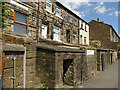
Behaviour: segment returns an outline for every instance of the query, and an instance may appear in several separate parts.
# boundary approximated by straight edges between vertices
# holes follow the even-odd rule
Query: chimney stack
[[[99,22],[99,18],[97,18],[98,23]]]

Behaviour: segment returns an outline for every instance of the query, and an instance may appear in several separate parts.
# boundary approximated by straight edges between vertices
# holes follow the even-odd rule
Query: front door
[[[111,54],[111,65],[112,63],[112,52]]]
[[[102,72],[104,69],[104,54],[101,54],[101,60],[102,68]]]
[[[67,39],[67,43],[70,43],[70,31],[68,29],[66,33],[67,35],[66,34],[67,38],[66,36]]]
[[[42,36],[43,38],[47,38],[47,25],[42,24]]]

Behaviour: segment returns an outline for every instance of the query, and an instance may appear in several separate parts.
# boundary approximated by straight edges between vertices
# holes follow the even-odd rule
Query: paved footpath
[[[103,71],[95,76],[84,82],[84,83],[77,86],[75,87],[77,88],[81,88],[79,87],[83,88],[81,87],[86,88],[118,88],[118,61],[117,61],[108,67]]]

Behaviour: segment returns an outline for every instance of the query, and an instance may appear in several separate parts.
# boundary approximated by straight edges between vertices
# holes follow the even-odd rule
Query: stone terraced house
[[[99,53],[95,47],[89,46],[89,24],[86,22],[73,12],[60,3],[58,2],[51,2],[48,0],[45,2],[24,2],[24,0],[10,0],[10,2],[6,2],[7,9],[6,12],[8,11],[8,18],[5,24],[7,26],[2,29],[2,56],[0,61],[2,69],[0,69],[0,73],[3,78],[3,84],[5,88],[41,88],[45,82],[49,88],[60,88],[66,84],[74,86],[81,83],[96,74],[97,70],[101,71],[101,67],[105,68],[106,66],[110,65],[110,54],[115,50],[103,49],[99,49]],[[106,56],[103,61],[104,65],[101,62],[101,54]]]
[[[98,21],[93,20],[89,22],[90,26],[90,42],[93,40],[99,40],[101,42],[101,46],[102,48],[113,49],[117,50],[117,45],[120,44],[120,38],[113,27],[111,26],[113,25],[106,24],[102,22],[99,21],[99,18]]]

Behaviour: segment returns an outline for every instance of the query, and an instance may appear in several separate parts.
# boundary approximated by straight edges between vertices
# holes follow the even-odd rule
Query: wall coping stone
[[[51,45],[43,43],[39,44],[36,44],[36,47],[43,49],[52,51],[57,52],[70,52],[73,53],[71,52],[76,53],[85,53],[85,50],[81,50],[77,48],[71,48],[58,46]]]
[[[24,52],[24,50],[25,50],[23,45],[10,44],[6,44],[2,46],[3,51],[19,51]]]
[[[15,44],[27,44],[36,43],[33,39],[27,38],[22,37],[14,35],[2,33],[2,40],[5,41],[9,41]]]

